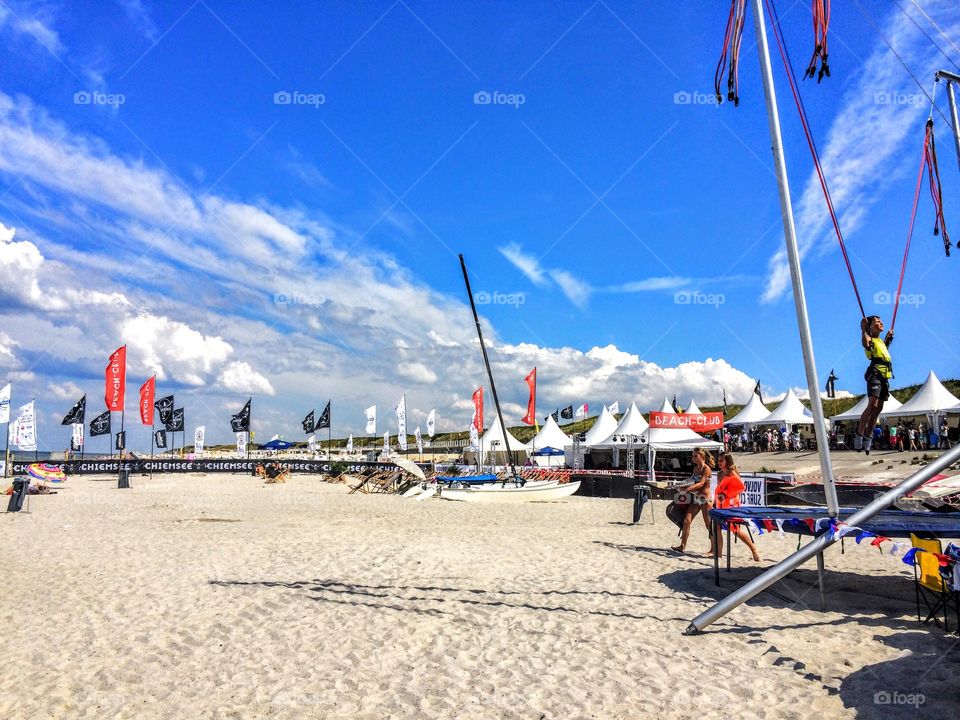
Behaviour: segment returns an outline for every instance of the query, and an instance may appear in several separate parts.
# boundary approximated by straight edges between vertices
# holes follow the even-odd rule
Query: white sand
[[[115,479],[71,479],[60,495],[30,498],[31,513],[0,517],[3,564],[0,718],[218,718],[285,717],[366,718],[697,718],[916,717],[914,706],[874,704],[878,691],[924,694],[923,717],[957,717],[960,694],[960,641],[916,622],[911,570],[899,561],[851,543],[828,554],[828,613],[819,613],[814,568],[805,569],[695,638],[681,635],[692,617],[758,571],[743,546],[734,546],[734,571],[715,589],[710,561],[668,552],[676,537],[658,502],[656,524],[629,525],[631,501],[576,498],[557,503],[502,507],[347,494],[347,488],[299,475],[286,485],[266,486],[251,476],[134,476],[132,490],[117,490]],[[783,558],[797,543],[767,536],[759,540],[764,558]],[[694,530],[691,551],[707,547],[703,525]]]

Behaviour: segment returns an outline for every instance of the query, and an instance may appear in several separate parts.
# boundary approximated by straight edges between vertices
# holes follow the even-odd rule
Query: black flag
[[[330,418],[331,404],[329,400],[319,419],[316,425],[315,429],[319,429],[330,428]]]
[[[725,387],[723,390],[723,408],[724,416],[728,415],[727,414],[727,397],[726,399]]]
[[[560,417],[567,419],[573,419],[573,407],[572,405],[563,409],[560,413]]]
[[[86,395],[84,395],[73,407],[63,419],[61,425],[69,425],[79,423],[81,424],[85,422],[85,409]]]
[[[833,399],[836,397],[835,387],[835,383],[838,378],[835,374],[833,368],[827,381],[826,386],[826,391],[828,398]]]
[[[761,403],[763,403],[762,391],[761,390],[760,382],[758,379],[755,387],[754,392],[754,393],[759,396]]]
[[[155,407],[158,411],[161,424],[166,425],[170,423],[174,404],[174,396],[170,395],[161,398],[155,401]]]
[[[116,434],[115,450],[125,450],[125,431],[121,431]]]
[[[302,421],[302,426],[305,433],[308,434],[313,433],[315,429],[315,421],[314,412],[312,409]]]
[[[679,410],[677,404],[676,398],[676,394],[674,394],[672,402],[672,406],[675,413],[679,413]]]
[[[249,431],[250,427],[251,397],[248,401],[238,413],[232,416],[231,421],[231,427],[234,432]]]
[[[165,424],[165,430],[169,432],[180,432],[184,431],[184,408],[174,409],[171,415],[170,422]]]
[[[91,437],[103,435],[107,435],[111,433],[111,415],[110,411],[106,411],[93,419],[90,424],[90,435]]]
[[[154,433],[154,439],[156,448],[160,449],[164,449],[167,447],[166,442],[166,430],[156,430]]]
[[[555,422],[559,422],[560,417],[559,414],[559,409],[557,409],[552,415],[553,418]]]

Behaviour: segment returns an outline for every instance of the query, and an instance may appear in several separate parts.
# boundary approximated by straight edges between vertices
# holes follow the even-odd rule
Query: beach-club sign
[[[695,413],[685,413],[681,414],[660,412],[650,412],[650,420],[649,424],[651,428],[674,429],[689,429],[699,433],[716,431],[722,428],[724,420],[722,412]]]

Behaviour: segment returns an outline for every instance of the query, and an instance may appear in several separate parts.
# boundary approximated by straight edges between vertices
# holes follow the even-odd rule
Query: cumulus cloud
[[[241,361],[234,361],[227,365],[217,379],[218,383],[228,390],[241,393],[274,395],[275,391],[269,380],[252,368],[248,363]]]

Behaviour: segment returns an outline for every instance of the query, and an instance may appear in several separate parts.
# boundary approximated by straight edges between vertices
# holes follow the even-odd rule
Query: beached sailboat
[[[461,486],[441,488],[440,496],[446,499],[473,502],[508,502],[553,501],[572,495],[579,489],[580,482],[560,483],[556,481],[527,481],[520,477],[516,470],[512,455],[508,451],[507,456],[512,480],[490,482],[489,475],[448,478]],[[459,259],[484,361],[500,427],[506,429],[492,372],[488,357],[463,255],[459,254]]]

